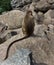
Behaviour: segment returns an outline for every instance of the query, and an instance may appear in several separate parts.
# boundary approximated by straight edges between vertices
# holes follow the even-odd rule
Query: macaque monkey
[[[20,41],[27,38],[33,34],[35,24],[34,19],[34,17],[31,10],[29,10],[27,11],[22,23],[22,31],[25,36],[22,38],[16,40],[11,43],[10,44],[7,49],[6,56],[4,60],[6,60],[8,57],[9,52],[10,48],[15,42]]]

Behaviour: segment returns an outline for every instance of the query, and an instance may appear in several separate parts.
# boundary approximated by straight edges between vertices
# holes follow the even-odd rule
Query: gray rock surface
[[[36,13],[38,11],[40,11],[44,13],[50,9],[54,9],[54,0],[26,0],[28,1],[24,0],[12,0],[11,3],[11,5],[13,9],[17,9],[22,11],[26,11],[27,6],[29,9],[30,4],[34,2],[35,3],[36,3],[35,7],[34,5]]]
[[[30,51],[27,49],[19,49],[21,50],[17,50],[15,54],[10,58],[1,63],[1,65],[31,65],[32,61],[31,56],[32,58],[32,54],[31,51]]]
[[[32,1],[33,0],[12,0],[11,3],[13,9],[19,9],[19,10],[25,6],[26,5],[30,4]]]

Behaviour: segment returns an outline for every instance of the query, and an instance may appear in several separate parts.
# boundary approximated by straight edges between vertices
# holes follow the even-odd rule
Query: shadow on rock
[[[12,36],[17,35],[17,32],[13,31],[11,33]]]
[[[32,64],[30,65],[47,65],[49,64],[43,63],[37,63],[32,57]]]

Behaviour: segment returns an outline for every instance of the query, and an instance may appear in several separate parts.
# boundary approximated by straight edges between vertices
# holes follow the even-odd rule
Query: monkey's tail
[[[6,56],[4,59],[5,61],[8,57],[9,51],[11,47],[15,42],[28,38],[30,36],[26,36],[24,37],[19,39],[12,42],[11,43],[8,47],[7,49]]]

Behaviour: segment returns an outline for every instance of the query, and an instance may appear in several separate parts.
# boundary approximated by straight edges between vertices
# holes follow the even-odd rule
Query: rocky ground
[[[0,65],[54,65],[54,0],[12,0],[11,3],[12,8],[13,10],[2,14],[1,16],[0,14],[0,63],[1,61]],[[8,59],[4,61],[3,60],[6,54],[6,50],[7,50],[9,44],[13,41],[22,37],[23,37],[22,28],[21,29],[22,25],[22,21],[24,17],[25,13],[28,9],[31,9],[35,18],[35,22],[34,35],[33,35],[30,37],[21,41],[14,43],[14,46],[13,44],[10,50]]]

